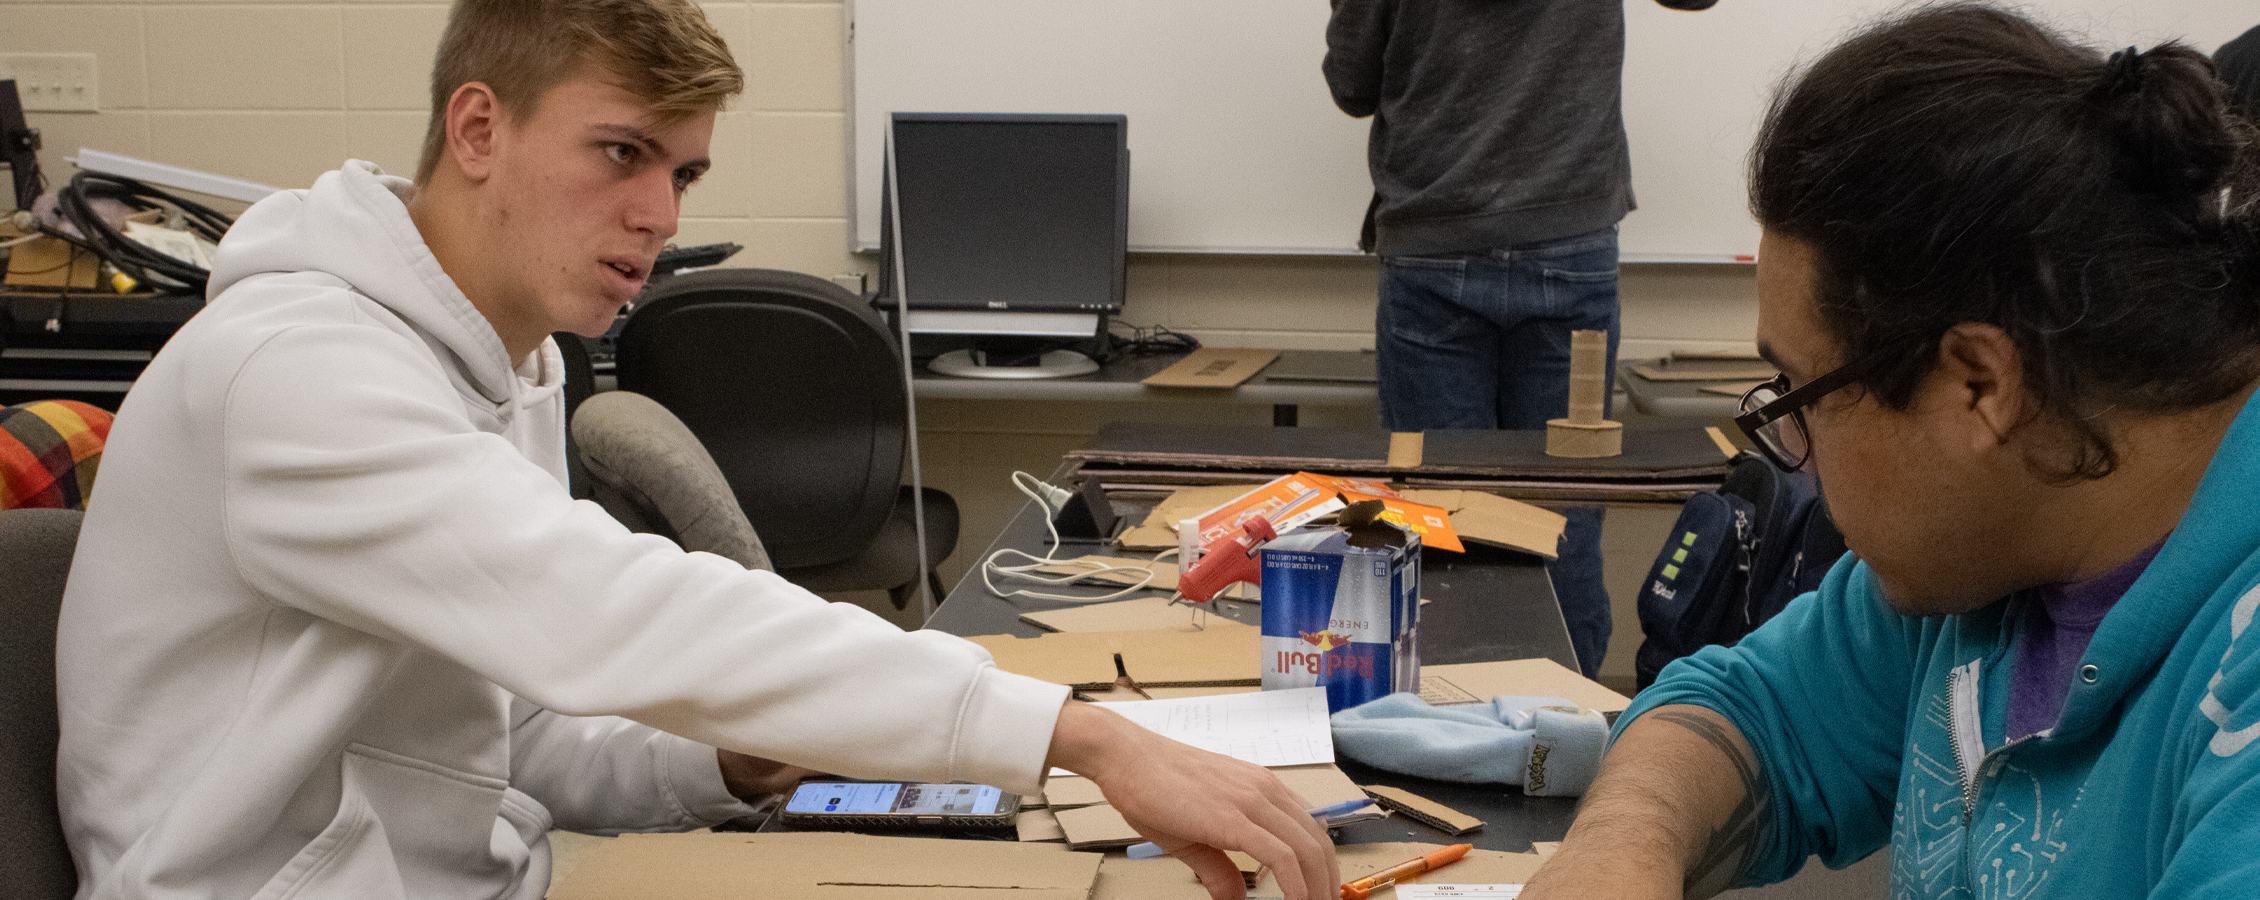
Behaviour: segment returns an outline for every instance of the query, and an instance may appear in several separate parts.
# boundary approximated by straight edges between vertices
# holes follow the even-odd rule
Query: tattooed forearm
[[[1646,720],[1678,726],[1705,740],[1731,762],[1742,785],[1742,798],[1722,822],[1716,826],[1689,867],[1684,885],[1689,898],[1711,897],[1738,882],[1758,847],[1765,841],[1771,823],[1770,798],[1766,782],[1748,745],[1719,721],[1692,711],[1668,709],[1649,714]]]

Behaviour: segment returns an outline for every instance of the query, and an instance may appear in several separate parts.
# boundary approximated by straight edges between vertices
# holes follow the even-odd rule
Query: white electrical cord
[[[1024,597],[1082,603],[1094,603],[1115,600],[1146,588],[1156,577],[1151,566],[1124,566],[1055,558],[1060,538],[1053,518],[1073,494],[1026,473],[1016,471],[1012,477],[1014,486],[1037,503],[1043,514],[1050,540],[1046,555],[1041,558],[1013,548],[999,549],[981,563],[983,584],[998,597]],[[1136,582],[1118,590],[1095,596],[1050,593],[1027,589],[1004,590],[997,586],[996,577],[1017,578],[1049,587],[1067,585],[1112,572],[1137,573]],[[1039,570],[1074,565],[1078,570],[1062,574],[1047,574]],[[1008,554],[1030,561],[1026,564],[1008,565],[1000,563]],[[1155,557],[1157,562],[1176,553],[1174,549]]]

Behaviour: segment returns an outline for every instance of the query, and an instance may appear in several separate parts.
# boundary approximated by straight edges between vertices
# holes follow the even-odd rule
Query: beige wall
[[[90,52],[97,55],[103,109],[97,113],[33,113],[32,124],[44,132],[43,167],[56,182],[73,171],[63,158],[86,146],[286,187],[301,187],[348,156],[369,159],[396,173],[412,172],[426,117],[425,77],[447,6],[420,2],[31,2],[0,0],[0,52]],[[721,117],[712,149],[715,169],[686,199],[679,243],[734,241],[747,246],[731,263],[828,275],[872,270],[872,262],[847,251],[845,11],[841,2],[714,2],[704,5],[749,74],[750,90]],[[1359,258],[1143,255],[1132,258],[1126,322],[1164,324],[1217,344],[1326,349],[1370,348],[1375,274],[1373,261]],[[1097,425],[1114,418],[1268,421],[1265,410],[1185,406],[1095,407],[986,403],[923,404],[928,480],[958,495],[966,508],[965,543],[945,573],[955,579],[1018,500],[1004,485],[1012,467],[1041,472]],[[1632,357],[1676,349],[1748,348],[1754,321],[1754,283],[1746,266],[1638,265],[1624,271],[1625,354]],[[1372,423],[1370,409],[1306,415],[1306,421]],[[1630,638],[1622,627],[1608,668],[1629,672]],[[1611,570],[1646,567],[1634,552],[1612,557]]]

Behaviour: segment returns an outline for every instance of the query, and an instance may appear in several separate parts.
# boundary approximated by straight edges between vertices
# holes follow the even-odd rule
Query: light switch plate
[[[98,111],[99,99],[95,53],[6,53],[0,55],[0,79],[14,79],[25,111]]]

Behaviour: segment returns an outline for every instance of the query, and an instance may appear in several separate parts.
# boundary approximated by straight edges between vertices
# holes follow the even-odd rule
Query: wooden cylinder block
[[[1546,453],[1551,456],[1571,458],[1588,458],[1616,456],[1622,453],[1622,423],[1605,420],[1595,424],[1578,423],[1567,419],[1555,419],[1548,422]]]
[[[1573,330],[1571,334],[1571,365],[1567,411],[1568,420],[1580,424],[1596,424],[1605,421],[1604,408],[1607,384],[1607,333],[1599,330]]]

